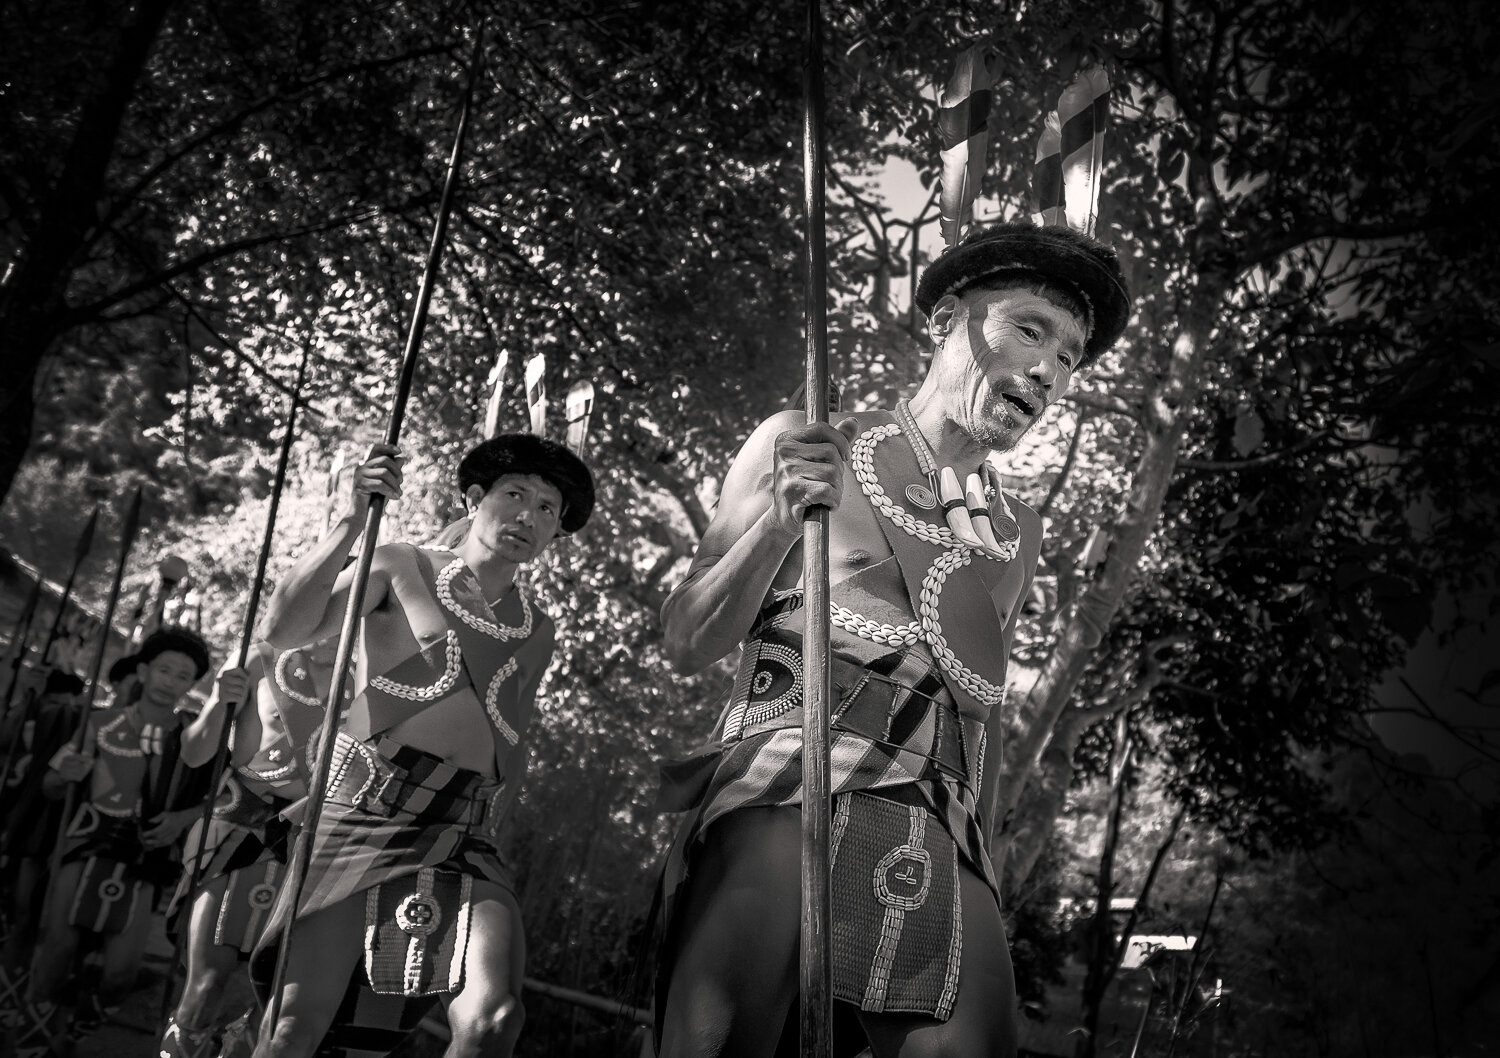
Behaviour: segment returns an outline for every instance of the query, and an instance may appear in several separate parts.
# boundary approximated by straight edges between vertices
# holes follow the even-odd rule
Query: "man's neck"
[[[976,441],[943,413],[937,396],[925,383],[909,401],[912,417],[930,446],[939,467],[952,467],[962,483],[968,474],[978,470],[991,451]]]
[[[138,717],[143,724],[160,725],[168,725],[173,721],[175,714],[175,703],[171,706],[160,706],[143,697],[135,703]]]
[[[453,550],[475,574],[486,601],[492,604],[506,594],[513,584],[519,565],[499,557],[480,546],[471,533],[468,539]]]

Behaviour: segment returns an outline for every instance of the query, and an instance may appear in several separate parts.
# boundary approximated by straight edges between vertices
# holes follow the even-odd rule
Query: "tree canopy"
[[[333,460],[356,458],[382,431],[475,33],[484,31],[469,148],[406,431],[408,494],[385,531],[425,539],[459,512],[451,467],[476,437],[496,359],[508,356],[502,427],[522,428],[521,362],[544,352],[556,435],[567,386],[588,379],[597,390],[589,455],[601,487],[597,521],[529,574],[561,633],[515,843],[538,976],[601,991],[625,990],[667,824],[650,815],[656,763],[706,731],[725,673],[668,677],[655,614],[706,525],[727,460],[757,420],[795,400],[800,376],[800,12],[736,0],[645,6],[597,0],[501,5],[143,1],[127,6],[21,0],[0,10],[7,71],[0,113],[0,342],[0,529],[8,546],[58,576],[86,510],[146,483],[149,524],[126,593],[148,586],[154,558],[174,548],[190,560],[207,630],[226,654],[239,627],[280,429],[299,360],[309,357],[308,407],[277,537],[273,578],[326,527]],[[1275,858],[1347,838],[1354,810],[1324,764],[1356,753],[1385,775],[1403,768],[1370,734],[1381,685],[1420,636],[1440,628],[1441,595],[1495,596],[1496,321],[1496,36],[1479,0],[1312,0],[891,4],[828,5],[829,302],[833,366],[847,408],[887,403],[915,385],[925,353],[905,289],[925,262],[931,211],[881,194],[885,166],[914,165],[930,187],[937,171],[936,92],[960,49],[983,42],[999,70],[984,199],[999,216],[1023,216],[1037,130],[1081,61],[1103,63],[1114,82],[1099,235],[1119,248],[1137,303],[1127,338],[1008,461],[1008,480],[1049,519],[1043,564],[1019,639],[998,841],[1010,893],[1053,891],[1033,877],[1070,802],[1108,769],[1120,717],[1172,805],[1246,855]],[[1494,743],[1468,731],[1482,763],[1495,765]]]

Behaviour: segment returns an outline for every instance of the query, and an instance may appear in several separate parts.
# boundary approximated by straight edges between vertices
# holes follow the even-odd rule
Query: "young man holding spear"
[[[697,673],[742,644],[737,680],[708,746],[667,770],[663,807],[691,811],[669,856],[664,886],[667,916],[656,994],[662,1058],[772,1055],[797,989],[804,674],[800,647],[805,619],[800,535],[806,509],[828,507],[832,636],[831,832],[833,995],[854,1008],[875,1057],[953,1054],[997,1056],[1015,1053],[1014,986],[990,854],[1007,654],[1040,551],[1042,520],[1004,487],[988,456],[1010,449],[1123,330],[1130,306],[1114,251],[1068,228],[1004,225],[976,232],[935,261],[917,289],[935,352],[916,396],[892,410],[864,412],[831,426],[781,412],[755,430],[726,476],[717,511],[685,579],[663,606],[666,647],[678,668]]]
[[[515,581],[519,567],[539,557],[559,535],[581,529],[594,506],[593,479],[581,461],[563,446],[532,435],[511,433],[483,442],[465,456],[458,469],[458,485],[472,522],[466,537],[450,550],[395,542],[376,547],[365,589],[355,697],[335,744],[325,801],[313,826],[304,891],[285,885],[251,968],[258,990],[269,986],[277,946],[288,944],[278,1020],[263,1027],[257,1055],[305,1058],[315,1053],[357,974],[377,993],[413,998],[449,993],[450,1055],[509,1055],[520,1030],[524,942],[516,896],[496,846],[496,832],[524,776],[525,731],[554,643],[553,625]],[[351,511],[284,579],[270,603],[265,638],[281,647],[327,638],[340,627],[358,567],[343,568],[374,495],[393,500],[401,494],[401,459],[392,445],[377,445],[354,475]]]
[[[206,833],[199,819],[186,839],[187,860],[172,905],[186,915],[185,979],[179,1003],[168,1022],[159,1050],[163,1058],[205,1058],[217,1032],[246,1009],[243,1002],[226,1018],[221,1015],[225,999],[265,925],[283,876],[288,850],[288,824],[282,813],[307,794],[306,752],[324,716],[334,642],[330,640],[301,649],[279,650],[266,643],[255,644],[243,675],[252,693],[241,703],[214,695],[190,727],[191,745],[185,739],[184,760],[195,766],[207,766],[224,734],[223,725],[231,722],[227,765]],[[233,671],[227,668],[220,673],[221,687]],[[254,1025],[248,1026],[247,1041],[254,1042]]]
[[[86,783],[85,792],[65,829],[57,867],[50,882],[41,934],[32,965],[30,995],[37,1026],[53,1038],[64,1035],[68,1019],[57,1008],[85,931],[101,936],[103,968],[96,996],[84,998],[105,1011],[132,990],[148,934],[152,910],[161,889],[174,883],[180,870],[178,840],[196,817],[209,788],[206,769],[194,769],[182,760],[184,718],[177,708],[193,685],[210,669],[209,648],[202,638],[187,629],[166,628],[149,635],[136,656],[141,695],[129,706],[97,710],[83,719],[82,740],[57,750],[41,783],[47,797],[66,800],[70,785]],[[222,681],[217,693],[225,697],[243,696],[244,689],[231,674]]]

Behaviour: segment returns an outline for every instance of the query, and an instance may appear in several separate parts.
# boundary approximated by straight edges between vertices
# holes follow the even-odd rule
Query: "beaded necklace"
[[[917,506],[930,510],[936,506],[935,495],[941,503],[945,520],[956,538],[966,544],[1007,560],[1014,550],[1001,544],[1012,544],[1020,537],[1019,526],[999,484],[985,483],[978,472],[969,474],[964,489],[960,490],[956,473],[948,465],[939,469],[934,451],[918,426],[907,401],[903,399],[896,404],[895,417],[915,456],[920,470],[928,479],[931,489],[918,484],[907,485],[905,492],[907,499]],[[1004,514],[992,521],[987,500],[997,496]]]
[[[887,495],[873,467],[876,445],[904,431],[898,422],[866,429],[851,445],[850,467],[862,491],[876,512],[907,534],[943,549],[925,573],[916,603],[916,621],[897,626],[876,622],[830,601],[831,623],[861,638],[886,645],[907,647],[922,641],[943,671],[979,703],[991,708],[1004,701],[1004,684],[991,683],[956,657],[943,632],[939,610],[942,592],[948,577],[977,558],[1009,563],[1019,551],[1018,537],[990,549],[977,540],[962,539],[953,525],[941,526],[917,518]],[[913,451],[922,451],[914,441]],[[1002,495],[1003,508],[1010,514]]]

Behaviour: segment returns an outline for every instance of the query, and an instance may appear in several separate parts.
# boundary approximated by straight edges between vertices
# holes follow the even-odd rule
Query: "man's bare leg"
[[[679,941],[664,1018],[661,1058],[769,1058],[775,1051],[782,1026],[796,994],[800,920],[800,810],[796,808],[750,808],[738,810],[712,823],[692,858],[690,879],[675,931]]]
[[[28,1001],[36,1018],[36,1028],[50,1038],[66,1036],[71,1026],[71,1011],[59,1004],[61,991],[76,960],[81,933],[68,923],[83,865],[75,861],[61,867],[45,901],[42,925],[32,961],[31,977],[28,987]]]
[[[138,893],[131,921],[122,932],[108,935],[103,939],[102,954],[102,970],[97,989],[97,1007],[100,1018],[105,1018],[124,1001],[134,988],[152,924],[151,904],[152,900],[150,892],[144,889]]]
[[[221,877],[213,880],[196,895],[189,917],[186,950],[187,969],[183,992],[173,1016],[179,1035],[191,1043],[216,1029],[225,994],[240,968],[239,949],[214,943],[214,932],[228,877]]]
[[[492,883],[477,880],[473,882],[471,919],[462,990],[452,1000],[446,1012],[453,1036],[444,1058],[510,1058],[526,1015],[520,999],[524,974],[525,944],[518,903],[512,893]]]
[[[964,930],[958,994],[952,1016],[944,1023],[922,1015],[859,1013],[875,1058],[938,1058],[949,1055],[982,1055],[991,1058],[1011,1058],[1016,1054],[1015,986],[1007,939],[993,892],[968,867],[960,864],[959,875]]]
[[[9,918],[9,929],[0,963],[13,978],[27,972],[38,935],[37,889],[45,874],[46,860],[34,857],[19,859],[14,869]]]
[[[311,1058],[330,1027],[346,991],[355,966],[362,957],[365,916],[365,896],[361,893],[299,920],[292,929],[279,1020],[274,1026],[263,1022],[255,1058]]]

